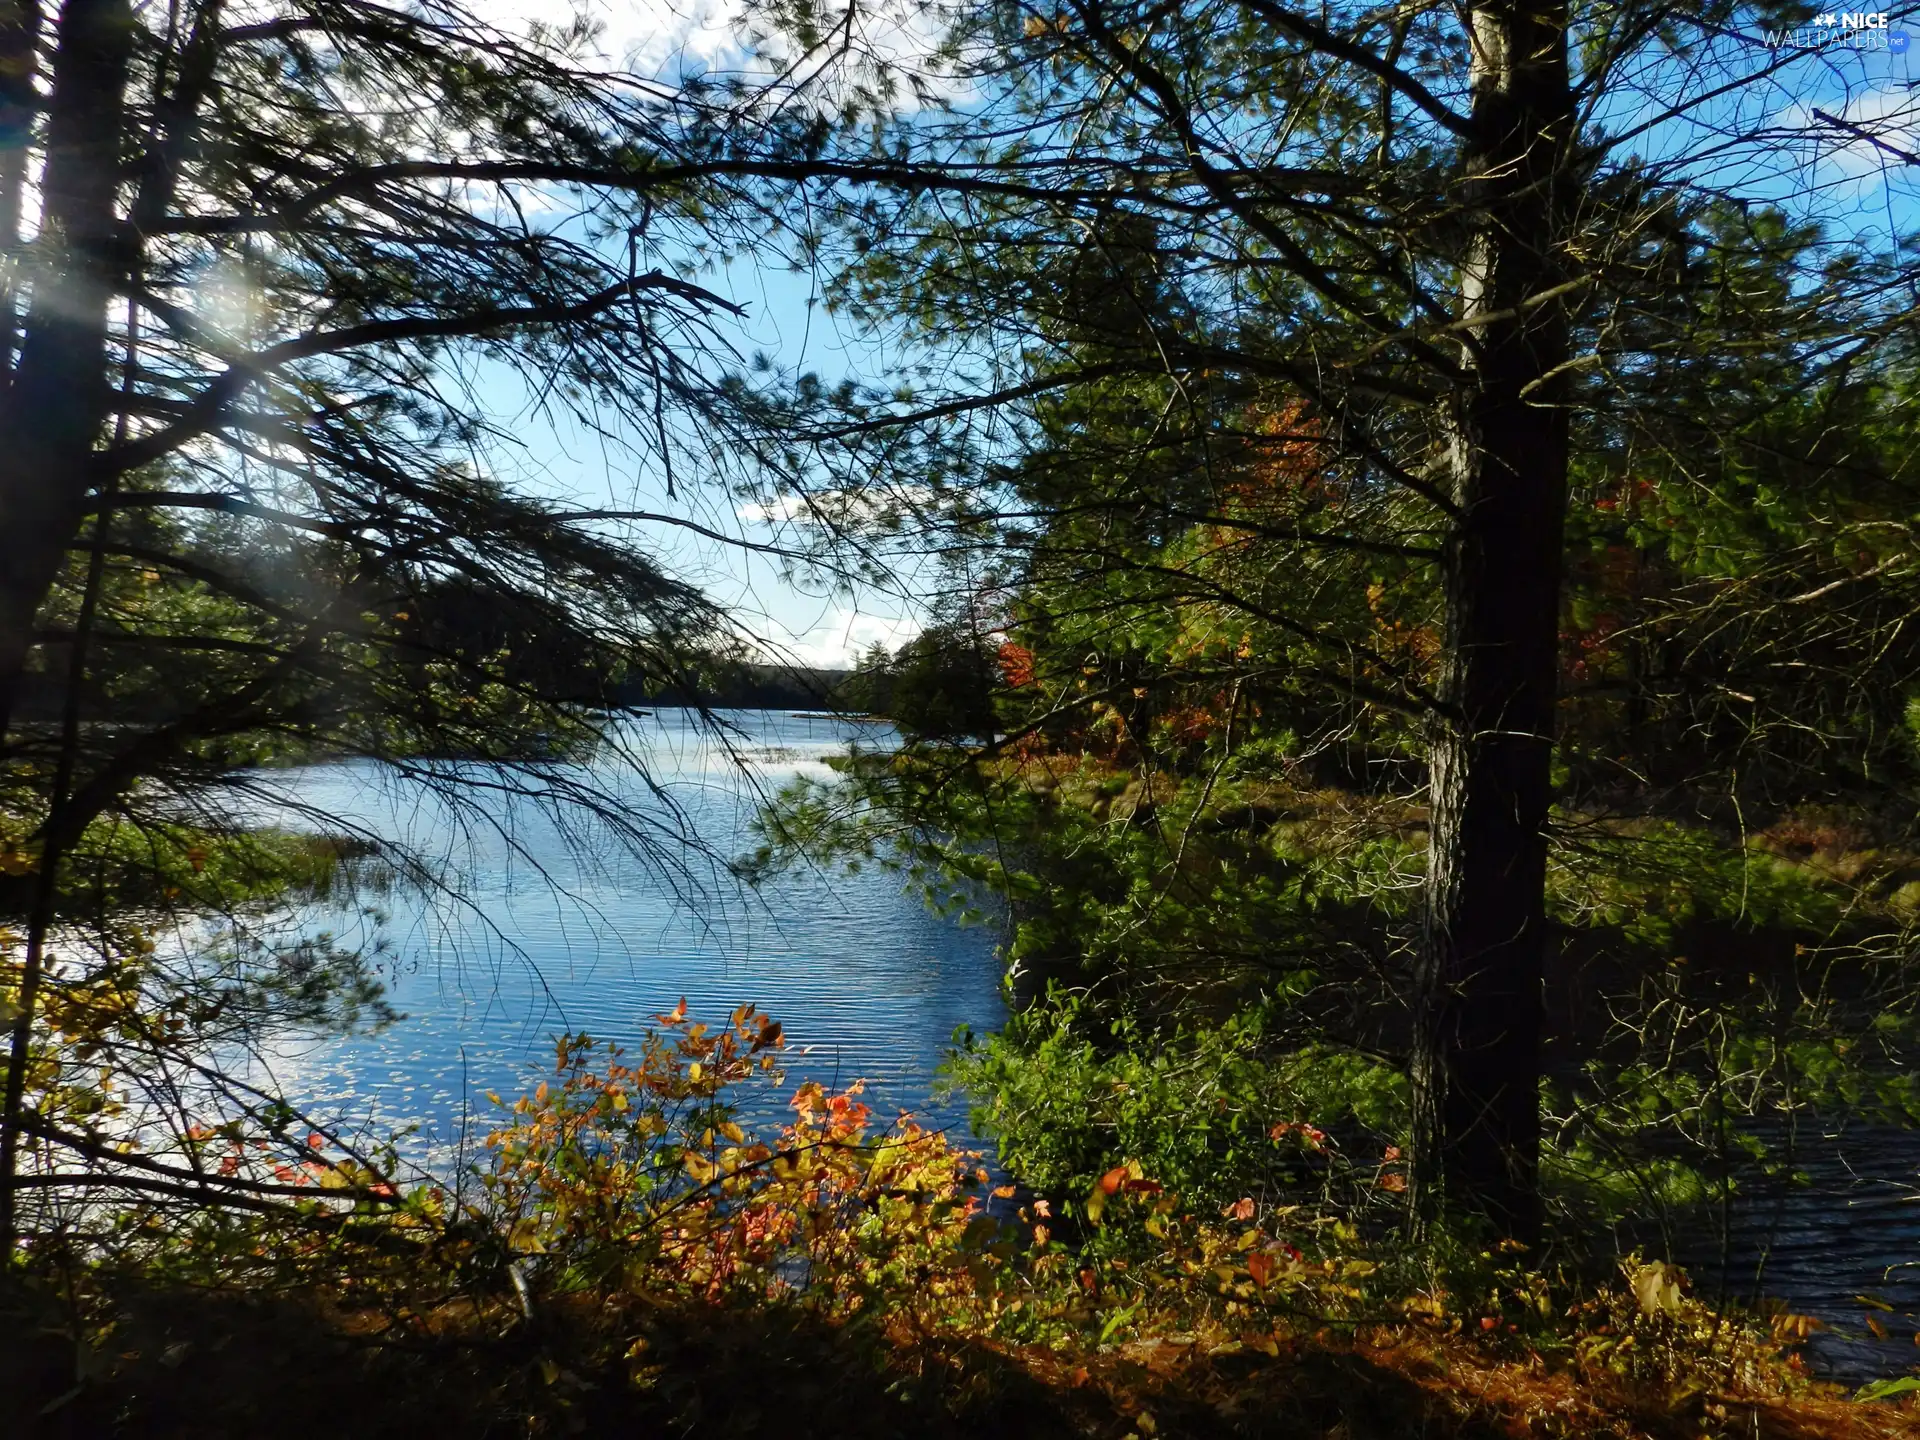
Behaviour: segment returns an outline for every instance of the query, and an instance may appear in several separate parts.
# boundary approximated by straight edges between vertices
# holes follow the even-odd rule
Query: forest
[[[425,0],[5,0],[0,27],[0,1405],[29,1436],[243,1436],[311,1424],[368,1434],[1198,1437],[1884,1437],[1920,1429],[1920,384],[1920,111],[1903,11],[1830,15],[1791,0],[745,0],[710,8]],[[896,1064],[884,1028],[971,934],[993,991]],[[529,889],[595,907],[635,967],[574,1006],[604,932],[558,924],[532,955],[495,905]],[[436,1026],[487,953],[519,946],[509,1046]],[[765,606],[890,608],[890,637],[824,654]],[[817,968],[740,998],[736,913]],[[439,1109],[400,1116],[368,1097],[435,1045]],[[817,1018],[851,1006],[874,1066],[823,1065]],[[720,775],[747,819],[716,820]]]

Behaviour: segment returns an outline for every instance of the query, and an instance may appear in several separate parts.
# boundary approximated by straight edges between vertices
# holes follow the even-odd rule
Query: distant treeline
[[[849,683],[855,673],[849,670],[800,667],[758,662],[721,662],[694,682],[664,684],[641,682],[615,687],[613,699],[624,705],[656,704],[661,706],[702,705],[721,708],[802,709],[852,709],[864,712],[867,707],[853,703]]]

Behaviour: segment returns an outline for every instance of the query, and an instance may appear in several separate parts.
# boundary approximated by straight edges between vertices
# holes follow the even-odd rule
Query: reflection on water
[[[373,919],[346,904],[314,906],[296,918],[303,927],[386,947],[393,1003],[408,1018],[377,1035],[282,1046],[270,1060],[274,1082],[312,1113],[374,1136],[417,1126],[405,1152],[420,1162],[445,1161],[459,1144],[464,1113],[484,1132],[490,1089],[508,1095],[531,1087],[562,1031],[630,1044],[684,995],[693,1018],[716,1022],[749,1001],[785,1024],[788,1077],[839,1085],[864,1078],[878,1114],[904,1109],[964,1132],[963,1106],[930,1103],[934,1073],[957,1025],[994,1029],[1003,1015],[993,929],[958,927],[934,916],[887,871],[790,873],[752,891],[736,883],[725,863],[753,845],[747,826],[761,798],[797,774],[830,775],[822,761],[852,740],[888,744],[887,728],[764,712],[729,712],[734,732],[724,744],[675,709],[638,722],[635,737],[667,799],[610,770],[603,779],[653,826],[669,871],[636,858],[602,829],[576,816],[563,827],[536,802],[493,794],[479,815],[458,813],[426,787],[361,763],[311,767],[290,777],[291,798],[419,851],[443,867],[453,895],[383,894]],[[784,1113],[779,1096],[755,1106],[763,1123]]]
[[[929,914],[888,872],[790,874],[753,893],[737,885],[724,863],[752,845],[747,825],[761,797],[796,774],[830,775],[822,760],[852,740],[888,744],[887,729],[767,712],[732,712],[733,740],[721,745],[678,710],[659,711],[637,734],[672,805],[627,779],[628,800],[653,826],[672,873],[645,864],[589,825],[564,834],[538,804],[489,795],[481,815],[458,815],[425,788],[364,765],[315,766],[290,777],[294,799],[421,851],[444,867],[458,897],[381,896],[387,915],[378,925],[348,906],[314,906],[297,923],[390,947],[394,1002],[408,1017],[381,1035],[285,1047],[272,1058],[273,1081],[312,1112],[377,1137],[411,1125],[410,1158],[443,1163],[455,1153],[466,1112],[483,1132],[491,1108],[482,1096],[530,1088],[563,1030],[629,1043],[684,995],[694,1017],[716,1022],[747,1001],[783,1021],[790,1042],[787,1076],[841,1084],[865,1078],[879,1113],[905,1108],[964,1134],[962,1106],[929,1102],[934,1073],[957,1025],[994,1029],[1003,1017],[993,930],[960,928]],[[1752,1196],[1734,1213],[1726,1246],[1715,1215],[1678,1226],[1675,1246],[1707,1298],[1776,1297],[1835,1326],[1809,1347],[1819,1369],[1849,1379],[1903,1371],[1913,1364],[1920,1275],[1920,1209],[1905,1197],[1920,1164],[1920,1136],[1884,1132],[1807,1146],[1811,1185],[1773,1196]],[[748,1116],[764,1124],[782,1118],[781,1097],[768,1095]],[[1866,1322],[1870,1312],[1892,1336],[1877,1340]]]
[[[1853,1381],[1906,1372],[1920,1361],[1920,1208],[1913,1200],[1920,1163],[1920,1134],[1865,1126],[1826,1135],[1811,1121],[1803,1125],[1793,1154],[1806,1183],[1755,1191],[1739,1199],[1724,1227],[1706,1213],[1676,1233],[1676,1248],[1705,1298],[1753,1303],[1767,1298],[1820,1320],[1829,1328],[1811,1338],[1807,1357],[1822,1374]],[[1784,1145],[1784,1134],[1767,1135],[1773,1145]]]

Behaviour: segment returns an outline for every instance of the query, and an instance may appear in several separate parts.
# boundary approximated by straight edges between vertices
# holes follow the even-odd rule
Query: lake
[[[392,1002],[407,1018],[377,1034],[279,1044],[267,1061],[272,1081],[314,1114],[369,1137],[410,1128],[402,1153],[419,1164],[442,1164],[459,1150],[464,1114],[483,1133],[490,1089],[510,1098],[552,1071],[553,1037],[565,1031],[630,1045],[684,996],[691,1017],[719,1024],[741,1003],[752,1003],[784,1024],[788,1081],[815,1079],[831,1086],[864,1079],[878,1116],[904,1111],[965,1134],[964,1106],[932,1100],[936,1071],[959,1025],[994,1030],[1004,1015],[994,927],[963,927],[932,914],[892,871],[798,871],[749,889],[725,865],[755,845],[748,825],[764,797],[798,775],[830,776],[823,759],[856,742],[880,748],[893,743],[890,727],[768,712],[722,712],[730,733],[718,737],[686,710],[662,710],[636,723],[631,739],[648,757],[657,796],[636,776],[609,775],[604,782],[651,825],[665,865],[651,863],[579,817],[564,823],[536,801],[490,796],[481,815],[458,812],[426,787],[362,762],[319,766],[270,777],[308,817],[287,809],[285,824],[314,826],[317,811],[409,847],[434,863],[447,893],[402,889],[304,909],[295,924],[379,948]],[[778,1121],[783,1105],[769,1095],[754,1120]]]
[[[878,1115],[906,1109],[965,1138],[964,1105],[934,1099],[936,1073],[957,1026],[994,1030],[1005,1016],[995,927],[962,927],[932,914],[887,870],[786,873],[755,891],[737,883],[724,862],[754,846],[749,824],[763,798],[796,775],[830,776],[824,760],[854,742],[879,748],[893,743],[889,728],[771,712],[726,712],[724,741],[681,710],[660,710],[636,729],[663,795],[632,780],[610,782],[653,825],[667,868],[645,863],[590,825],[562,825],[536,802],[492,796],[479,815],[457,813],[425,787],[362,763],[319,766],[273,776],[295,802],[414,848],[435,863],[450,891],[436,896],[405,890],[305,910],[297,924],[380,945],[394,1003],[407,1018],[379,1034],[283,1045],[270,1056],[271,1080],[315,1114],[369,1137],[410,1129],[402,1151],[417,1164],[443,1166],[458,1154],[465,1116],[483,1133],[491,1108],[483,1093],[529,1090],[551,1066],[552,1036],[570,1031],[630,1044],[684,996],[693,1017],[719,1023],[740,1003],[754,1003],[786,1026],[788,1080],[866,1081]],[[1736,1216],[1725,1252],[1708,1215],[1676,1226],[1674,1241],[1705,1295],[1748,1296],[1761,1269],[1761,1291],[1834,1326],[1809,1347],[1818,1367],[1847,1379],[1903,1371],[1915,1362],[1914,1317],[1919,1308],[1920,1210],[1907,1198],[1920,1166],[1920,1145],[1911,1133],[1867,1132],[1810,1145],[1813,1186],[1754,1201]],[[764,1125],[784,1118],[779,1096],[766,1096],[747,1117]],[[1869,1313],[1894,1332],[1891,1341],[1870,1334]]]

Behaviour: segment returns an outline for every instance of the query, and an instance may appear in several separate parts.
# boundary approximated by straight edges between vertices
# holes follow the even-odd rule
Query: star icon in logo
[[[1837,17],[1833,12],[1819,14],[1814,21],[1817,26],[1832,27],[1837,23]]]

